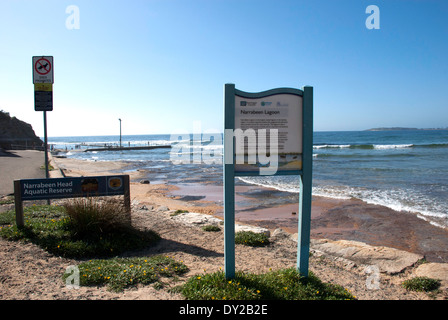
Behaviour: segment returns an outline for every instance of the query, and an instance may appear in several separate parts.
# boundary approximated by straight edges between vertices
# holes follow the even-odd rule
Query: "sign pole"
[[[43,111],[44,127],[44,147],[45,165],[45,171],[46,177],[48,180],[49,176],[48,157],[48,150],[47,145],[48,147],[47,130],[47,118],[46,111]],[[47,204],[50,205],[50,199],[47,199]]]
[[[46,177],[48,180],[49,176],[48,160],[47,147],[48,143],[47,136],[47,120],[46,111],[43,111],[44,127],[44,144],[45,162],[45,167]]]
[[[17,227],[20,228],[24,227],[24,214],[23,209],[22,194],[20,180],[15,180],[14,183],[14,199],[15,203],[16,221]]]
[[[34,89],[35,111],[43,111],[44,131],[44,139],[45,173],[46,178],[49,179],[48,149],[47,126],[47,116],[46,111],[53,111],[53,94],[54,72],[54,63],[53,56],[32,56],[32,68]],[[47,204],[50,204],[50,199],[47,199]]]
[[[233,141],[235,102],[235,84],[225,84],[224,101],[224,117],[225,121],[224,126],[224,181],[223,185],[224,191],[224,246],[225,268],[225,275],[227,279],[233,279],[235,276],[235,199],[234,172],[233,155],[234,157]]]
[[[303,276],[308,277],[309,261],[310,233],[311,212],[312,200],[312,163],[313,141],[313,87],[305,86],[303,89],[303,135],[303,152],[302,156],[303,164],[302,174],[300,178],[300,187],[298,229],[298,243],[297,268]]]

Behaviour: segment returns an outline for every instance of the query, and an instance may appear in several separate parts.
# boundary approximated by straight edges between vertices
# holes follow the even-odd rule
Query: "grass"
[[[9,204],[13,204],[14,202],[14,197],[8,196],[4,197],[2,198],[4,199],[0,199],[0,205]]]
[[[235,234],[235,243],[249,246],[258,247],[265,246],[269,244],[269,237],[262,233],[256,233],[252,231],[240,231]]]
[[[105,260],[91,260],[78,265],[79,275],[79,285],[84,286],[91,286],[106,285],[109,290],[116,292],[122,291],[126,288],[139,285],[137,284],[148,285],[154,283],[159,290],[163,285],[161,281],[161,277],[175,277],[188,271],[188,268],[182,263],[178,262],[171,258],[166,256],[155,256],[153,257],[123,258],[116,258]],[[63,278],[64,282],[71,274],[64,274]]]
[[[203,226],[202,229],[203,231],[212,232],[217,232],[221,231],[221,228],[219,226],[213,225],[205,225],[207,226]]]
[[[97,215],[102,217],[98,220],[80,218],[83,214],[78,217],[69,214],[70,210],[64,207],[55,205],[35,205],[24,208],[25,227],[19,229],[15,223],[15,211],[8,211],[0,214],[0,236],[13,241],[23,240],[35,243],[51,254],[68,258],[103,258],[115,256],[125,251],[143,248],[153,244],[160,239],[158,234],[150,230],[142,231],[131,227],[128,221],[112,224],[101,214]],[[110,209],[109,217],[115,212]],[[110,208],[113,204],[104,204]],[[117,211],[122,210],[117,207]]]
[[[310,272],[309,277],[303,278],[295,268],[289,268],[270,272],[263,274],[255,274],[239,272],[236,273],[235,279],[229,280],[225,278],[225,273],[221,271],[209,274],[198,275],[190,278],[184,285],[177,287],[176,290],[183,294],[188,300],[352,300],[357,299],[341,286],[332,284],[324,283]]]
[[[402,282],[402,286],[406,289],[411,291],[426,292],[433,291],[438,289],[440,285],[440,281],[435,279],[432,279],[428,277],[417,277],[410,279]]]
[[[170,215],[171,216],[176,216],[182,213],[189,213],[189,211],[187,210],[183,210],[179,209],[177,210]]]

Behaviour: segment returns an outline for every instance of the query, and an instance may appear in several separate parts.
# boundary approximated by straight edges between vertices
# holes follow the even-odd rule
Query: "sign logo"
[[[45,58],[40,58],[42,59],[37,60],[34,66],[36,72],[41,75],[46,75],[51,71],[52,67],[52,66],[49,60]]]

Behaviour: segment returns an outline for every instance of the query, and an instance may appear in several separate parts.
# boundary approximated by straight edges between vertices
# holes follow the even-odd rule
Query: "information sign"
[[[113,176],[96,176],[76,177],[37,179],[14,180],[14,194],[17,226],[21,227],[24,226],[23,211],[23,206],[22,201],[27,200],[57,199],[66,198],[89,197],[109,196],[124,195],[124,206],[130,214],[130,198],[129,175],[117,175]]]
[[[235,278],[235,176],[281,175],[297,175],[300,188],[298,226],[297,268],[303,276],[308,277],[311,210],[312,163],[313,141],[313,88],[308,86],[301,89],[287,88],[279,88],[261,92],[253,93],[246,92],[236,89],[234,84],[226,84],[224,92],[224,189],[224,243],[225,273],[227,278]]]

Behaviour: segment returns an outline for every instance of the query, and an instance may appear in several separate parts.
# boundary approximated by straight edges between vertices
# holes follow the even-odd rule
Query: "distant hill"
[[[448,127],[444,128],[417,128],[399,127],[381,127],[379,128],[375,128],[364,130],[365,131],[397,131],[410,130],[408,131],[415,130],[448,130]]]
[[[14,117],[11,117],[8,112],[1,110],[0,113],[0,148],[8,150],[16,148],[25,149],[25,148],[30,149],[37,148],[41,149],[43,145],[43,141],[38,137],[36,135],[31,125]]]

